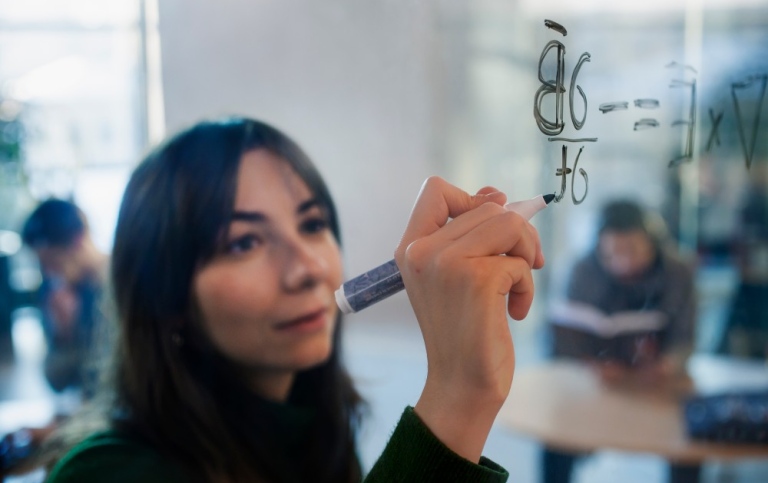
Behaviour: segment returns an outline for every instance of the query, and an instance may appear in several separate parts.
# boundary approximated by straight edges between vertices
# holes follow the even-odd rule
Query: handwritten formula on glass
[[[670,88],[682,88],[690,90],[688,118],[674,121],[671,126],[684,126],[687,130],[682,154],[669,161],[668,165],[672,167],[693,159],[693,150],[697,111],[696,106],[696,78],[688,79],[673,79],[670,84]],[[604,114],[629,109],[629,103],[625,101],[616,101],[599,104],[599,110]],[[661,125],[656,118],[644,117],[634,123],[633,131],[656,128]],[[635,108],[644,109],[657,109],[661,105],[657,99],[635,99],[633,103]],[[697,72],[693,67],[673,62],[665,67],[670,68],[680,68],[684,74],[690,70],[695,76]]]
[[[584,63],[591,61],[591,53],[582,52],[571,74],[569,88],[565,88],[566,76],[565,63],[566,47],[560,40],[551,40],[544,47],[540,55],[537,72],[540,85],[534,95],[533,115],[538,128],[547,138],[548,142],[563,142],[560,167],[556,169],[555,175],[561,177],[560,190],[555,195],[554,202],[559,202],[564,198],[567,187],[568,176],[571,176],[571,198],[575,205],[581,204],[587,196],[589,185],[588,173],[578,165],[585,143],[598,141],[597,137],[558,137],[567,125],[565,113],[567,93],[568,117],[576,131],[580,131],[586,123],[588,108],[587,96],[581,86],[577,84],[578,75]],[[760,116],[768,84],[768,74],[760,73],[731,83],[731,94],[736,125],[747,170],[753,162],[761,121]],[[691,66],[672,61],[664,67],[677,71],[669,85],[670,89],[682,89],[688,100],[688,109],[684,118],[672,121],[671,127],[680,127],[684,129],[681,153],[667,162],[670,168],[694,160],[695,135],[697,122],[697,70]],[[660,107],[660,101],[650,98],[637,98],[631,103],[625,100],[601,103],[598,108],[603,115],[632,108],[651,111]],[[724,115],[723,111],[716,112],[709,108],[710,129],[706,144],[706,152],[720,145],[719,127]],[[652,115],[644,114],[634,121],[633,132],[659,128],[660,122]],[[757,97],[757,108],[751,116],[743,114],[740,98],[747,92]],[[542,67],[554,51],[554,79],[546,79]],[[564,26],[551,20],[544,20],[545,27],[564,37],[568,34]],[[572,168],[568,166],[568,143],[581,143]],[[577,199],[574,188],[577,171],[584,181],[583,195]],[[575,113],[576,92],[585,111],[579,120]],[[544,99],[548,96],[554,96],[553,102],[544,107]]]
[[[768,83],[768,74],[750,75],[742,80],[731,83],[731,94],[737,130],[744,157],[746,169],[750,169],[754,156],[756,143],[760,126],[762,108]],[[682,73],[681,78],[672,79],[669,87],[687,89],[689,98],[687,117],[672,122],[672,127],[681,126],[685,129],[685,135],[683,140],[682,153],[669,161],[667,166],[672,167],[694,160],[695,134],[698,114],[697,109],[697,70],[691,66],[672,62],[664,67],[679,69]],[[722,109],[717,113],[710,107],[708,111],[711,126],[705,148],[708,153],[716,146],[720,146],[719,127],[724,115]],[[751,118],[741,112],[742,103],[739,99],[739,92],[750,91],[757,96],[756,108]],[[627,101],[614,101],[600,104],[599,109],[603,114],[630,109]],[[634,123],[634,131],[657,128],[661,125],[655,118],[644,117]],[[642,109],[655,109],[659,107],[659,101],[654,99],[635,99],[634,107]]]
[[[563,116],[564,106],[564,96],[568,91],[568,104],[570,118],[575,130],[581,130],[586,122],[588,104],[587,97],[580,85],[576,84],[578,75],[583,64],[591,61],[591,55],[587,52],[582,53],[571,74],[570,85],[567,91],[564,85],[565,65],[564,61],[566,52],[565,45],[557,40],[552,40],[546,44],[541,53],[538,65],[538,77],[541,84],[534,96],[534,117],[540,131],[548,136],[548,141],[553,142],[573,143],[596,142],[598,138],[576,138],[554,137],[561,134],[566,124]],[[561,176],[560,192],[555,195],[554,202],[559,202],[563,199],[567,186],[567,176],[571,174],[571,194],[573,203],[577,205],[582,203],[588,194],[588,176],[584,168],[578,168],[578,173],[582,176],[584,183],[584,194],[577,200],[574,190],[575,174],[578,166],[578,162],[584,147],[580,147],[572,169],[568,167],[567,145],[563,144],[562,148],[561,167],[556,170],[556,176]],[[545,79],[542,70],[542,66],[549,52],[556,48],[556,62],[555,79]],[[547,116],[543,112],[542,103],[546,95],[555,95],[554,111]],[[551,20],[544,20],[544,26],[562,35],[567,37],[567,29],[560,24]],[[584,113],[581,119],[577,119],[574,110],[575,91],[579,93],[584,109]]]

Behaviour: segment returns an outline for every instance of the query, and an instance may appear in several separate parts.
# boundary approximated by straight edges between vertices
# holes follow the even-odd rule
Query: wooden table
[[[567,451],[586,452],[603,449],[653,453],[676,463],[686,464],[699,463],[705,460],[730,460],[748,458],[768,458],[768,446],[717,444],[690,440],[686,435],[681,403],[685,393],[672,386],[658,390],[640,389],[632,386],[608,387],[602,383],[590,367],[582,363],[563,361],[552,361],[543,365],[520,369],[515,375],[510,394],[498,417],[499,422],[508,428],[531,436],[552,447]],[[768,387],[768,368],[765,364],[721,358],[698,356],[688,364],[695,392],[701,394],[712,394],[728,389]]]

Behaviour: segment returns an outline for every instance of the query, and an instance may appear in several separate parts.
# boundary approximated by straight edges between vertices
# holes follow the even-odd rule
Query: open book
[[[620,362],[626,365],[633,366],[655,359],[659,353],[659,335],[669,322],[667,316],[659,311],[625,311],[607,314],[589,305],[576,302],[567,302],[556,305],[551,315],[555,356]]]

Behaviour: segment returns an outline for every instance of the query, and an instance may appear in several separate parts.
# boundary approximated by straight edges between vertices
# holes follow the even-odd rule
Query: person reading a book
[[[694,334],[696,299],[692,267],[677,255],[667,239],[664,224],[656,214],[644,209],[635,200],[612,200],[604,206],[599,218],[595,247],[574,265],[568,282],[565,302],[553,308],[551,316],[551,352],[554,357],[574,358],[590,362],[606,384],[621,383],[630,377],[640,383],[657,384],[685,374],[685,363],[692,350]],[[575,455],[546,448],[543,454],[544,483],[569,482]]]

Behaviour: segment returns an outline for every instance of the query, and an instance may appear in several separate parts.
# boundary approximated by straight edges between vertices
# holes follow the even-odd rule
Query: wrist
[[[492,397],[483,398],[458,394],[451,394],[446,391],[431,387],[428,383],[414,408],[415,413],[437,438],[455,453],[464,458],[475,463],[479,462],[486,440],[504,400]]]

